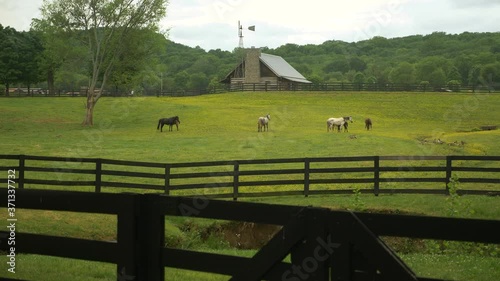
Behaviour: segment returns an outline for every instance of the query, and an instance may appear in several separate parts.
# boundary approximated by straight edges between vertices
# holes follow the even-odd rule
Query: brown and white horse
[[[267,130],[268,132],[268,126],[270,119],[270,114],[267,114],[267,115],[263,117],[259,117],[258,122],[258,132],[265,131]]]
[[[351,116],[346,116],[348,117],[331,118],[327,119],[327,132],[332,131],[333,131],[333,127],[336,126],[338,127],[338,132],[342,131],[341,130],[341,126],[345,127],[344,128],[344,131],[347,132],[348,130],[348,121],[353,122],[353,120]]]

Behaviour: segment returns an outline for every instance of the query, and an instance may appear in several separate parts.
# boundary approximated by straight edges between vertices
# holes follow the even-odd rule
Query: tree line
[[[457,85],[470,86],[480,83],[500,83],[500,33],[475,33],[447,34],[440,31],[427,35],[416,35],[398,38],[377,37],[353,43],[331,40],[318,45],[309,45],[286,44],[274,49],[262,46],[262,52],[281,56],[313,83],[400,83],[449,86]],[[156,94],[162,91],[172,91],[202,89],[216,86],[241,61],[242,51],[237,48],[231,51],[216,49],[206,51],[199,47],[190,47],[170,41],[163,34],[150,30],[133,33],[135,46],[128,46],[121,52],[106,87],[111,91]],[[30,31],[20,31],[0,25],[0,72],[1,92],[8,96],[9,88],[16,87],[72,91],[78,91],[88,86],[92,72],[90,62],[81,59],[86,51],[73,36],[64,37],[49,35],[41,22],[35,20]]]

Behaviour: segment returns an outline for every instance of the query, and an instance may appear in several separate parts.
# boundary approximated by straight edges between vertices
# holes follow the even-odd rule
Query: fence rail
[[[116,264],[117,280],[142,280],[155,281],[168,280],[168,267],[232,276],[230,280],[293,280],[295,269],[308,267],[308,277],[300,280],[331,280],[348,281],[361,280],[438,281],[442,280],[419,277],[382,241],[381,236],[460,241],[500,244],[500,221],[361,213],[331,210],[320,208],[211,200],[201,197],[174,197],[156,194],[121,194],[19,189],[15,189],[16,208],[21,209],[65,211],[117,215],[117,241],[102,241],[15,232],[15,249],[9,248],[8,241],[12,234],[5,230],[0,231],[0,251],[15,251],[15,254],[34,254],[103,262]],[[273,237],[251,258],[194,251],[165,246],[165,216],[190,217],[269,224],[281,226]],[[0,196],[5,199],[12,189],[0,188]],[[0,200],[0,207],[7,207],[7,200]],[[283,259],[291,254],[290,263]]]
[[[376,195],[388,193],[448,194],[450,182],[454,174],[461,173],[457,181],[467,187],[474,185],[473,188],[462,188],[457,191],[461,194],[479,194],[500,195],[498,187],[500,183],[500,156],[372,156],[238,160],[183,163],[160,163],[92,158],[71,158],[23,155],[0,155],[0,171],[15,170],[17,181],[19,188],[70,189],[76,186],[84,187],[91,191],[100,192],[105,188],[148,189],[161,191],[173,195],[187,195],[183,192],[190,190],[191,194],[204,194],[211,197],[232,198],[263,196],[290,195],[344,194],[353,193],[353,186],[363,193],[372,193]]]
[[[260,91],[323,91],[328,92],[349,91],[364,92],[362,91],[379,92],[489,92],[497,92],[500,87],[499,83],[482,84],[474,85],[439,85],[417,84],[391,83],[359,83],[335,82],[333,83],[314,83],[310,84],[290,83],[248,83],[222,84],[212,87],[201,89],[179,89],[145,90],[144,95],[151,96],[194,96],[217,93],[249,91],[255,92]],[[47,90],[36,89],[16,88],[8,95],[11,97],[82,97],[87,95],[87,91],[78,89],[68,90],[56,90],[50,94]],[[130,97],[134,95],[128,92],[113,90],[105,90],[102,96],[113,97]],[[0,93],[0,96],[4,96],[4,93]]]

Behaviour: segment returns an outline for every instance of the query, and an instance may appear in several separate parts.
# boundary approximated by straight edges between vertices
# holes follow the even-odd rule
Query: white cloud
[[[419,34],[427,34],[437,31],[443,31],[448,33],[500,31],[497,21],[500,10],[500,2],[491,0],[421,0],[417,1],[401,0],[351,0],[345,1],[313,0],[297,2],[279,0],[170,0],[167,9],[167,16],[161,23],[163,29],[170,28],[169,37],[175,42],[191,46],[199,46],[207,50],[216,49],[232,50],[239,45],[237,24],[240,20],[244,28],[244,45],[275,48],[287,43],[304,44],[320,44],[327,40],[341,40],[350,42],[368,39],[374,36],[397,37]],[[32,18],[39,17],[39,8],[44,0],[0,0],[0,23],[5,26],[11,26],[19,30],[28,30]],[[245,28],[251,25],[256,25],[256,32],[251,32]]]
[[[237,24],[239,20],[244,27],[255,25],[257,29],[255,35],[248,31],[244,31],[244,37],[245,45],[266,46],[273,48],[287,43],[304,44],[320,44],[325,41],[333,39],[349,41],[356,41],[383,35],[383,30],[395,24],[399,24],[407,22],[403,16],[405,0],[371,0],[355,0],[339,2],[333,2],[325,0],[311,0],[307,2],[291,5],[289,1],[282,1],[254,0],[250,1],[234,0],[205,1],[200,0],[186,10],[181,8],[178,12],[184,16],[168,18],[164,21],[167,25],[172,26],[171,35],[172,40],[183,37],[188,32],[181,25],[200,30],[198,45],[208,49],[212,48],[213,44],[208,42],[216,31],[203,28],[211,23],[219,23],[224,26],[226,42],[235,42],[231,45],[219,45],[218,48],[230,50],[237,46]],[[170,7],[170,14],[176,13],[176,7],[182,2],[173,0]],[[227,40],[233,36],[234,40]]]
[[[32,18],[40,17],[39,9],[41,5],[43,0],[23,0],[25,1],[17,0],[0,0],[0,23],[4,26],[9,26],[14,28],[17,30],[29,30],[31,23]]]

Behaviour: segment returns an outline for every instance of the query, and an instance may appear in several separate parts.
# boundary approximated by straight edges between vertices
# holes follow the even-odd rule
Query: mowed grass
[[[483,125],[500,125],[500,95],[490,94],[421,93],[324,93],[320,92],[260,93],[250,92],[176,98],[158,97],[130,98],[101,98],[95,109],[95,126],[86,128],[80,125],[84,115],[84,98],[20,98],[2,99],[0,105],[1,114],[0,121],[0,152],[6,154],[23,154],[46,155],[81,158],[87,157],[166,162],[182,162],[219,160],[330,156],[375,155],[500,155],[498,140],[500,130],[477,131]],[[326,118],[351,115],[355,120],[349,127],[349,133],[326,133]],[[179,115],[181,122],[179,131],[168,132],[167,126],[161,134],[156,128],[158,118]],[[269,132],[257,134],[257,117],[271,113]],[[420,141],[439,139],[449,143],[464,141],[466,146],[433,145]],[[365,132],[363,119],[370,117],[373,121],[373,131]],[[354,140],[348,135],[356,135]]]
[[[487,125],[500,125],[500,96],[492,94],[450,93],[378,93],[268,92],[264,93],[232,93],[181,98],[162,97],[102,98],[96,106],[93,127],[81,127],[84,111],[84,98],[20,98],[0,99],[0,154],[20,154],[67,157],[74,159],[90,157],[170,163],[221,160],[309,157],[383,155],[500,155],[499,130],[481,131],[479,127]],[[328,196],[261,198],[246,198],[241,201],[299,205],[309,205],[339,209],[354,209],[362,207],[371,210],[388,211],[445,216],[450,213],[450,204],[445,196],[392,195],[382,196],[364,195],[360,197],[350,196]],[[116,239],[116,219],[111,216],[101,216],[45,211],[30,211],[20,209],[19,214],[19,231],[110,241]],[[116,280],[115,265],[29,255],[19,255],[19,274],[11,277],[42,280]],[[465,268],[464,264],[452,263],[453,258],[416,253],[403,256],[411,268],[426,276],[433,276],[434,262],[443,261],[448,272],[438,277],[460,280],[496,280],[500,273],[495,268],[499,258],[484,258],[484,262],[457,278],[453,268]],[[500,216],[499,199],[491,197],[468,196],[463,198],[461,216],[497,220]],[[213,276],[177,270],[168,270],[167,280],[227,280],[227,277]],[[326,132],[326,118],[348,116],[354,117],[354,123],[349,124],[349,133]],[[161,134],[156,128],[158,119],[178,115],[181,121],[178,131],[169,132],[166,126]],[[166,227],[167,235],[176,235],[176,239],[191,239],[179,230],[179,221],[170,221]],[[257,133],[257,117],[270,113],[271,117],[269,132]],[[369,117],[373,122],[373,131],[365,131],[363,120]],[[455,142],[466,143],[460,146],[448,145]],[[3,254],[0,260],[4,265],[7,259]],[[433,143],[438,138],[445,144]],[[460,260],[475,259],[475,257],[465,257]],[[234,250],[222,249],[223,253]],[[6,276],[3,270],[0,277]]]
[[[0,120],[0,129],[3,133],[0,137],[0,153],[57,156],[70,158],[74,160],[90,157],[168,163],[224,160],[311,157],[392,155],[414,156],[439,155],[500,155],[499,137],[500,130],[480,131],[481,126],[500,124],[500,96],[495,94],[449,93],[284,92],[247,92],[187,97],[162,97],[102,98],[95,108],[94,127],[81,127],[84,111],[84,98],[21,98],[3,99],[0,108],[3,113]],[[349,133],[327,132],[326,118],[351,115],[355,121],[349,125]],[[166,126],[161,134],[157,129],[158,118],[178,115],[181,121],[180,128],[170,132]],[[269,113],[271,117],[269,132],[257,133],[257,118]],[[60,174],[62,180],[93,181],[92,175],[80,175],[70,178],[68,174]],[[414,187],[406,183],[386,183],[385,187],[397,188]],[[217,193],[221,191],[213,189],[201,191],[187,191],[181,194]],[[372,118],[373,131],[365,131],[364,118]],[[241,188],[241,192],[266,190],[259,187]],[[401,173],[385,172],[382,177],[405,176]],[[145,180],[141,183],[161,185],[162,180]],[[141,172],[162,172],[143,169],[121,167]],[[410,161],[404,163],[396,161],[385,165],[411,165]],[[421,176],[440,177],[442,173],[426,173]],[[30,172],[28,176],[51,177],[40,173]],[[64,162],[64,168],[78,167],[79,163],[74,166]],[[51,163],[53,168],[61,168],[61,163]],[[193,183],[188,181],[174,181],[173,184]],[[373,165],[370,163],[350,163],[350,165]],[[289,187],[275,187],[276,190],[289,190]],[[109,175],[106,180],[120,180]],[[84,192],[93,188],[78,188]],[[92,169],[91,164],[80,168]],[[291,175],[285,179],[298,179]],[[436,144],[437,139],[445,144]],[[482,188],[493,188],[490,184]],[[355,188],[369,188],[361,185]]]

